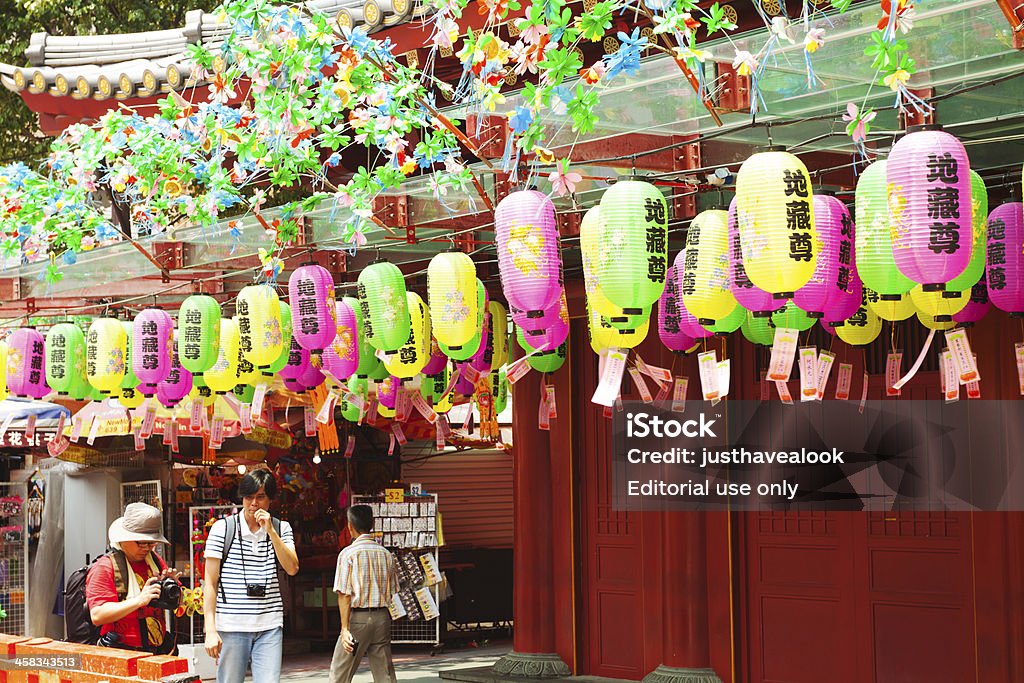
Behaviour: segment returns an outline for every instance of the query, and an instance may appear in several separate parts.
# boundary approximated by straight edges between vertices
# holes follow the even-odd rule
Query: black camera
[[[170,577],[166,577],[159,581],[160,589],[160,595],[155,599],[151,601],[149,606],[157,609],[172,610],[177,609],[180,603],[182,594],[181,588],[176,579]]]
[[[122,637],[117,633],[113,631],[109,631],[98,640],[98,645],[103,647],[118,648],[122,647]]]
[[[250,597],[263,598],[266,594],[266,586],[259,584],[247,584],[246,589],[247,596]]]

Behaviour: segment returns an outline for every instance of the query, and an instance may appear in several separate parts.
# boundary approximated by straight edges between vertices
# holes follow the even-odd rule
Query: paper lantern
[[[687,232],[684,250],[678,253],[674,262],[677,272],[681,273],[679,284],[680,291],[687,308],[704,324],[710,325],[729,314],[736,307],[736,300],[730,291],[728,273],[728,211],[712,209],[699,213],[692,221]]]
[[[231,391],[237,383],[237,376],[239,353],[239,332],[237,323],[232,319],[223,317],[220,321],[220,346],[216,363],[202,375],[207,387],[218,395],[224,395]]]
[[[685,304],[685,301],[681,300],[679,305],[680,311],[680,327],[683,332],[695,340],[713,336],[713,333],[708,329],[700,324],[696,317],[689,311]]]
[[[715,336],[723,336],[734,332],[740,328],[747,317],[748,311],[738,304],[736,304],[731,312],[725,316],[716,320],[715,324],[708,326],[708,328]]]
[[[956,325],[955,321],[942,319],[938,317],[934,317],[922,311],[918,310],[916,313],[918,320],[924,327],[938,331],[943,331],[951,329]]]
[[[194,375],[200,375],[210,368],[216,363],[220,346],[219,334],[220,330],[221,308],[215,298],[205,295],[192,295],[184,300],[179,309],[178,319],[179,341],[179,356],[182,366]]]
[[[600,315],[607,317],[612,324],[627,322],[628,317],[624,315],[621,308],[607,299],[600,287],[597,270],[599,261],[611,259],[615,255],[602,248],[602,236],[603,226],[601,219],[600,206],[594,206],[585,213],[580,224],[580,244],[586,299],[589,305]],[[534,326],[526,329],[536,329]]]
[[[986,250],[987,246],[986,239],[988,216],[988,193],[984,181],[977,172],[970,169],[972,233],[970,260],[963,273],[946,283],[946,290],[961,291],[971,288],[982,278],[985,268]]]
[[[728,212],[729,251],[729,278],[730,290],[737,302],[749,311],[766,317],[773,311],[781,307],[784,303],[776,300],[772,294],[757,287],[750,281],[743,263],[743,252],[738,228],[736,220],[736,199],[732,198]]]
[[[123,408],[132,409],[139,407],[145,402],[147,398],[138,387],[121,387],[117,393],[113,396]]]
[[[779,147],[771,147],[766,151],[755,153],[742,164],[736,177],[736,213],[744,266],[748,277],[755,286],[772,294],[778,300],[788,298],[809,281],[816,267],[817,243],[810,178],[805,166],[798,158]]]
[[[493,353],[492,362],[493,367],[497,368],[506,365],[509,359],[508,313],[500,302],[492,301],[488,303],[488,310],[491,316],[491,325]]]
[[[1016,202],[1007,202],[994,209],[989,217],[987,231],[986,279],[991,303],[1001,310],[1009,313],[1014,317],[1024,317],[1024,204]]]
[[[528,317],[526,313],[514,307],[511,308],[511,317],[516,326],[528,332],[536,332],[545,330],[557,322],[562,316],[562,310],[560,302],[564,297],[564,290],[562,290],[558,302],[550,308],[544,311],[542,315],[538,317]],[[625,321],[628,317],[622,317],[621,320]]]
[[[609,301],[622,308],[625,315],[636,315],[659,299],[665,285],[665,275],[669,264],[667,250],[668,244],[667,225],[668,213],[664,196],[658,188],[648,183],[637,181],[619,181],[606,190],[600,201],[601,247],[606,256],[598,260],[596,272],[598,284]]]
[[[543,339],[549,348],[554,348],[561,344],[569,335],[569,320],[567,303],[564,293],[556,305],[558,315],[552,315],[550,311],[545,313],[545,318],[549,320],[548,324],[539,329],[531,329],[516,325],[517,329],[523,332],[534,346],[539,346]]]
[[[176,339],[171,346],[171,366],[167,377],[158,384],[156,396],[159,402],[166,407],[173,408],[182,402],[192,390],[193,380],[191,373],[180,364],[180,359],[177,349]]]
[[[365,379],[353,376],[346,382],[347,391],[343,393],[338,405],[342,418],[347,421],[353,423],[358,422],[362,412],[361,406],[355,401],[348,400],[351,394],[357,397],[365,404],[367,400],[368,392],[367,380]]]
[[[855,313],[863,298],[863,284],[855,266],[851,272],[849,286],[845,290],[837,287],[831,291],[825,306],[824,317],[835,320],[844,319]]]
[[[445,393],[450,377],[447,367],[438,372],[424,376],[420,385],[420,390],[421,394],[434,409],[437,413],[447,412],[452,406],[450,393]]]
[[[508,403],[508,387],[506,373],[505,369],[500,369],[492,372],[489,376],[489,386],[493,402],[496,415],[500,414],[506,410]]]
[[[125,372],[124,377],[120,384],[122,390],[134,390],[138,387],[140,383],[134,372],[133,353],[134,325],[134,321],[120,321],[126,335]],[[135,402],[134,393],[129,391],[128,395],[130,401]]]
[[[261,376],[259,371],[256,366],[242,349],[242,337],[241,332],[242,320],[238,315],[232,318],[239,330],[239,340],[238,355],[236,365],[235,386],[255,385],[258,382]]]
[[[614,328],[594,309],[593,309],[588,301],[587,305],[588,327],[589,338],[591,347],[594,352],[600,355],[610,348],[614,348],[618,341],[618,331]]]
[[[474,336],[466,343],[457,347],[451,347],[438,340],[439,346],[448,358],[457,361],[464,361],[476,354],[479,349],[482,338],[482,329],[485,313],[489,304],[486,288],[481,281],[477,278],[477,306],[478,318]]]
[[[315,354],[320,354],[335,337],[335,304],[334,283],[330,272],[321,266],[313,263],[302,265],[294,271],[289,279],[289,300],[292,310],[292,335],[299,345]]]
[[[431,324],[435,337],[450,346],[460,346],[466,343],[475,335],[477,326],[476,269],[472,259],[462,251],[450,251],[437,254],[431,259],[427,272],[427,287]]]
[[[908,278],[925,286],[926,290],[943,289],[945,283],[962,274],[971,259],[972,223],[972,191],[967,152],[958,139],[934,125],[910,126],[908,134],[896,142],[888,156],[887,175],[889,210],[894,231],[893,251],[897,268]]]
[[[550,373],[555,372],[561,368],[565,362],[567,355],[567,342],[564,342],[552,351],[540,352],[527,358],[527,362],[533,370],[544,373]],[[533,350],[527,347],[528,352]]]
[[[939,322],[953,321],[953,315],[961,311],[967,304],[969,297],[962,292],[949,290],[937,291],[924,291],[923,285],[916,285],[910,292],[910,297],[916,310],[934,318]]]
[[[31,328],[19,328],[8,337],[7,378],[8,391],[18,397],[40,399],[51,391],[46,384],[45,351],[45,342],[41,333]]]
[[[110,318],[101,318],[93,321],[89,328],[87,336],[87,376],[90,384],[104,395],[109,395],[120,389],[126,377],[128,346],[128,335],[121,321]]]
[[[983,276],[971,289],[967,305],[959,312],[953,316],[953,321],[966,325],[972,325],[982,319],[988,312],[990,305],[986,280]]]
[[[495,239],[497,248],[502,289],[510,304],[524,311],[528,317],[536,317],[556,303],[561,286],[561,261],[559,240],[554,205],[545,194],[531,190],[511,192],[495,208]]]
[[[679,289],[680,274],[674,263],[666,272],[666,285],[660,298],[658,304],[657,328],[660,341],[670,350],[676,352],[682,352],[692,347],[695,341],[682,328],[682,302]]]
[[[396,405],[398,392],[401,389],[402,379],[395,376],[389,376],[377,385],[377,397],[379,405],[391,409],[395,409]]]
[[[887,161],[879,160],[869,165],[859,176],[856,188],[855,213],[856,233],[855,237],[856,265],[864,286],[883,295],[898,295],[908,292],[914,283],[896,268],[893,250],[893,225],[890,217],[887,190]]]
[[[493,334],[491,322],[491,316],[489,312],[485,316],[485,321],[482,331],[480,347],[477,352],[469,361],[470,365],[481,374],[485,375],[491,373],[493,358]]]
[[[381,364],[375,354],[377,350],[365,340],[363,318],[359,300],[354,297],[345,297],[341,300],[353,311],[356,324],[355,341],[358,358],[358,363],[354,375],[366,379],[372,371]]]
[[[239,384],[231,391],[235,399],[244,406],[242,410],[251,409],[251,405],[255,396],[255,386],[248,384]]]
[[[845,292],[851,287],[854,270],[854,223],[845,205],[833,196],[821,194],[813,196],[813,207],[819,246],[815,270],[810,280],[794,294],[793,302],[813,318],[822,318],[827,309],[830,296],[838,290]]]
[[[346,299],[336,302],[336,334],[334,339],[322,354],[322,364],[323,372],[335,382],[341,384],[356,372],[359,365],[358,334],[358,326],[356,314]]]
[[[136,317],[132,326],[131,353],[131,367],[139,383],[139,389],[144,396],[151,397],[156,393],[157,386],[167,375],[170,370],[170,346],[174,329],[174,321],[165,310],[154,308],[142,310]]]
[[[404,379],[412,378],[419,373],[426,364],[430,357],[431,324],[430,311],[419,295],[413,292],[406,292],[407,303],[410,320],[410,331],[407,341],[398,349],[396,353],[385,358],[384,363],[391,375]]]
[[[750,342],[754,344],[766,346],[771,346],[774,341],[774,332],[775,328],[770,318],[759,316],[754,316],[751,312],[747,316],[740,329],[744,337]]]
[[[389,372],[384,364],[378,360],[378,362],[371,370],[367,378],[367,379],[375,381],[381,381],[389,376]]]
[[[293,337],[291,341],[289,354],[286,364],[277,372],[280,377],[287,380],[297,380],[303,373],[310,363],[310,351],[299,345],[297,340]]]
[[[833,326],[838,337],[849,344],[856,346],[861,346],[870,343],[876,339],[881,331],[882,327],[881,319],[873,312],[867,304],[867,299],[864,295],[861,305],[853,316]]]
[[[787,302],[784,308],[772,314],[771,319],[775,327],[794,329],[802,331],[810,329],[816,321],[816,318],[809,316],[806,312],[801,309],[791,300]]]
[[[0,340],[0,402],[9,396],[7,385],[8,344],[4,341]]]
[[[410,322],[404,277],[398,267],[386,261],[379,260],[363,269],[358,278],[358,291],[362,317],[364,338],[376,349],[389,353],[394,353],[407,341],[410,333]]]
[[[193,376],[193,388],[189,395],[190,400],[194,403],[198,401],[207,407],[214,406],[218,395],[206,384],[205,376]]]
[[[236,302],[236,319],[239,329],[240,351],[244,359],[261,371],[266,370],[279,358],[285,349],[279,298],[274,288],[269,285],[251,285],[240,289]]]
[[[447,367],[448,358],[441,349],[436,339],[431,338],[431,353],[430,358],[427,363],[421,371],[424,376],[432,375],[441,371]]]
[[[50,328],[46,336],[45,345],[45,375],[47,385],[61,396],[75,395],[83,397],[88,396],[90,386],[86,374],[86,345],[85,334],[79,326],[72,323],[59,323]]]
[[[899,295],[888,295],[884,297],[869,289],[865,289],[865,295],[870,309],[883,320],[892,321],[899,321],[904,320],[912,316],[916,310],[910,296],[909,292]]]
[[[311,390],[321,385],[325,380],[325,376],[321,370],[314,363],[310,362],[304,369],[302,373],[296,380],[302,385],[302,390],[306,391]]]
[[[287,363],[291,351],[292,335],[292,326],[291,309],[290,305],[283,302],[279,302],[279,317],[281,326],[282,344],[282,349],[277,358],[271,363],[269,367],[261,369],[261,374],[265,382],[269,378],[279,373]]]

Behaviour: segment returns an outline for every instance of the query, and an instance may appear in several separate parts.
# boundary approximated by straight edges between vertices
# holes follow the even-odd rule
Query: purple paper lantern
[[[470,358],[469,362],[471,366],[482,374],[486,375],[490,373],[494,350],[491,321],[491,314],[486,312],[484,322],[481,332],[481,341],[477,352]]]
[[[297,380],[306,370],[310,363],[310,352],[308,349],[301,347],[293,336],[289,351],[288,361],[278,373],[284,380]]]
[[[377,385],[377,398],[380,405],[393,410],[396,408],[397,396],[401,386],[402,380],[397,377],[392,375]]]
[[[289,280],[289,298],[292,314],[292,335],[301,347],[317,354],[321,353],[333,341],[336,334],[336,315],[334,285],[333,279],[329,271],[317,264],[304,264],[294,271]]]
[[[673,352],[682,352],[692,347],[695,340],[682,330],[682,301],[679,288],[679,273],[674,264],[666,270],[666,286],[659,300],[657,322],[659,338],[664,345]]]
[[[354,374],[359,365],[358,332],[357,318],[355,312],[349,304],[339,300],[336,304],[336,336],[324,350],[322,356],[323,371],[337,383],[341,383]]]
[[[973,324],[979,321],[988,313],[990,306],[990,302],[986,278],[983,274],[980,280],[972,286],[968,303],[962,310],[953,315],[953,320],[958,323],[969,325]]]
[[[165,407],[172,408],[176,406],[189,395],[193,386],[193,375],[181,365],[177,350],[176,340],[172,340],[170,347],[170,368],[166,377],[157,384],[156,392],[157,400]]]
[[[286,378],[284,381],[285,388],[295,393],[303,393],[306,391],[306,387],[302,383],[300,379],[296,378]]]
[[[565,341],[569,333],[568,313],[567,302],[563,292],[555,306],[545,312],[541,319],[545,320],[546,324],[538,329],[519,325],[519,319],[513,314],[513,321],[519,326],[528,342],[535,348],[542,344],[547,344],[546,349],[555,349]]]
[[[896,267],[906,277],[923,285],[926,291],[944,290],[944,284],[962,273],[970,262],[972,243],[972,190],[967,153],[960,141],[937,126],[911,126],[910,132],[894,145],[887,162],[888,204],[894,233],[893,250]]]
[[[525,312],[527,317],[540,317],[557,302],[562,287],[560,249],[554,205],[546,195],[532,190],[512,192],[500,202],[495,211],[495,228],[501,281],[504,294],[510,305]]]
[[[171,369],[170,348],[173,343],[174,322],[170,315],[162,309],[150,308],[142,311],[137,315],[132,326],[131,353],[132,370],[139,382],[138,389],[146,398],[151,397],[156,393],[158,384],[166,378]]]
[[[1024,204],[1016,202],[1007,202],[994,209],[989,216],[987,234],[986,277],[989,297],[993,305],[1015,317],[1024,317]]]
[[[854,223],[846,206],[834,196],[817,193],[813,196],[814,219],[820,244],[815,270],[810,280],[793,294],[793,302],[812,318],[822,318],[829,307],[829,301],[833,294],[848,293],[851,287],[854,270]]]
[[[707,329],[700,324],[698,320],[686,307],[684,302],[681,297],[679,300],[680,320],[680,328],[683,333],[695,340],[714,336],[713,332]]]
[[[728,213],[729,265],[730,290],[739,304],[759,317],[769,317],[771,313],[784,305],[784,301],[774,299],[773,295],[755,286],[747,276],[742,257],[742,249],[736,217],[736,200],[734,197],[730,204]]]
[[[325,381],[325,376],[321,370],[314,363],[309,363],[297,379],[299,383],[303,386],[304,390],[311,390],[321,385]]]
[[[835,321],[848,319],[860,308],[863,297],[863,284],[858,273],[854,267],[848,288],[844,290],[837,288],[832,291],[826,303],[824,318]]]
[[[467,379],[466,367],[471,363],[468,361],[456,363],[456,367],[461,370],[458,380],[452,389],[453,393],[465,396],[472,396],[475,391],[475,385]]]
[[[39,399],[51,392],[46,383],[45,368],[45,340],[41,333],[31,328],[21,328],[16,330],[8,337],[7,386],[10,393],[23,398]]]
[[[448,358],[440,348],[436,340],[432,336],[431,343],[431,356],[427,363],[421,371],[422,375],[427,376],[437,374],[447,367]]]

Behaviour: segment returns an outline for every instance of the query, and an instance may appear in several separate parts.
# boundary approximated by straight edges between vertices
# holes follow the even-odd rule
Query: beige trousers
[[[353,637],[358,643],[355,653],[346,652],[340,634],[334,651],[330,669],[330,683],[351,683],[364,654],[368,656],[374,683],[396,683],[396,676],[392,659],[391,642],[391,618],[388,609],[370,611],[353,610],[350,615],[350,629]]]

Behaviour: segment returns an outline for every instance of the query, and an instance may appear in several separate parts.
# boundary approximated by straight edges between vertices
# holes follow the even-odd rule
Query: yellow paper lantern
[[[0,341],[0,400],[6,399],[9,394],[7,387],[7,375],[8,347],[5,341]]]
[[[193,381],[193,387],[188,396],[192,402],[199,401],[206,407],[213,406],[218,396],[213,391],[206,383],[205,376],[194,376]]]
[[[427,270],[427,289],[432,328],[435,338],[448,346],[461,346],[470,341],[476,333],[478,316],[476,290],[476,269],[471,257],[460,251],[450,251],[437,254],[432,259]]]
[[[598,278],[598,269],[600,264],[614,257],[614,251],[601,248],[603,228],[600,205],[591,208],[584,214],[580,228],[580,242],[586,298],[589,306],[599,314],[610,319],[609,322],[624,322],[626,318],[621,307],[611,302],[602,292]]]
[[[399,348],[396,353],[385,356],[384,364],[390,374],[403,379],[409,379],[419,373],[430,359],[431,345],[431,335],[430,312],[420,296],[414,292],[406,292],[406,296],[410,322],[410,333],[406,343]]]
[[[491,332],[493,351],[491,366],[495,368],[500,368],[508,362],[509,353],[508,336],[508,316],[507,311],[501,303],[496,301],[490,301],[487,306],[491,316]]]
[[[206,384],[214,393],[222,395],[231,392],[237,383],[239,348],[239,332],[237,324],[233,319],[223,317],[220,321],[220,346],[217,360],[213,367],[206,371],[203,376]]]
[[[956,325],[956,322],[949,320],[940,320],[922,311],[918,310],[916,314],[918,320],[924,327],[938,331],[943,331],[951,329]]]
[[[924,291],[922,285],[918,284],[910,290],[910,298],[917,311],[933,318],[938,322],[947,322],[952,321],[952,316],[964,309],[970,300],[970,292],[952,291]]]
[[[731,291],[728,274],[728,211],[714,209],[701,212],[692,221],[687,232],[685,249],[676,256],[675,264],[678,271],[682,273],[680,284],[682,299],[688,311],[695,316],[703,326],[712,325],[718,320],[726,317],[735,309],[737,302]]]
[[[274,288],[269,285],[251,285],[243,288],[239,293],[236,304],[236,321],[239,331],[239,348],[243,358],[256,369],[268,369],[280,356],[284,349],[284,345],[279,298]]]
[[[864,291],[867,298],[869,308],[877,314],[881,319],[889,321],[899,321],[907,319],[915,313],[915,307],[908,292],[900,295],[881,295],[876,292],[865,287]]]
[[[86,352],[86,372],[89,383],[104,395],[109,395],[120,389],[125,378],[128,348],[128,336],[121,321],[111,318],[101,318],[93,321],[88,330]]]
[[[815,271],[818,242],[815,228],[810,177],[805,166],[798,158],[779,147],[770,147],[765,151],[754,154],[743,163],[737,174],[736,185],[737,227],[740,237],[744,267],[748,277],[755,286],[781,299],[790,297],[810,280]]]
[[[252,360],[252,354],[247,354],[242,350],[243,342],[242,327],[244,320],[239,316],[232,318],[239,330],[239,342],[238,355],[236,363],[236,373],[235,386],[255,385],[259,381],[261,374],[259,370]],[[280,319],[278,316],[278,330],[280,330]],[[250,326],[252,323],[250,316]]]
[[[116,397],[118,401],[123,407],[130,409],[136,408],[142,405],[146,398],[144,394],[137,388],[121,387]]]
[[[881,331],[882,327],[881,319],[871,310],[867,303],[867,298],[863,295],[861,305],[853,316],[845,320],[841,326],[835,327],[836,334],[844,341],[855,346],[865,345],[875,340]]]

